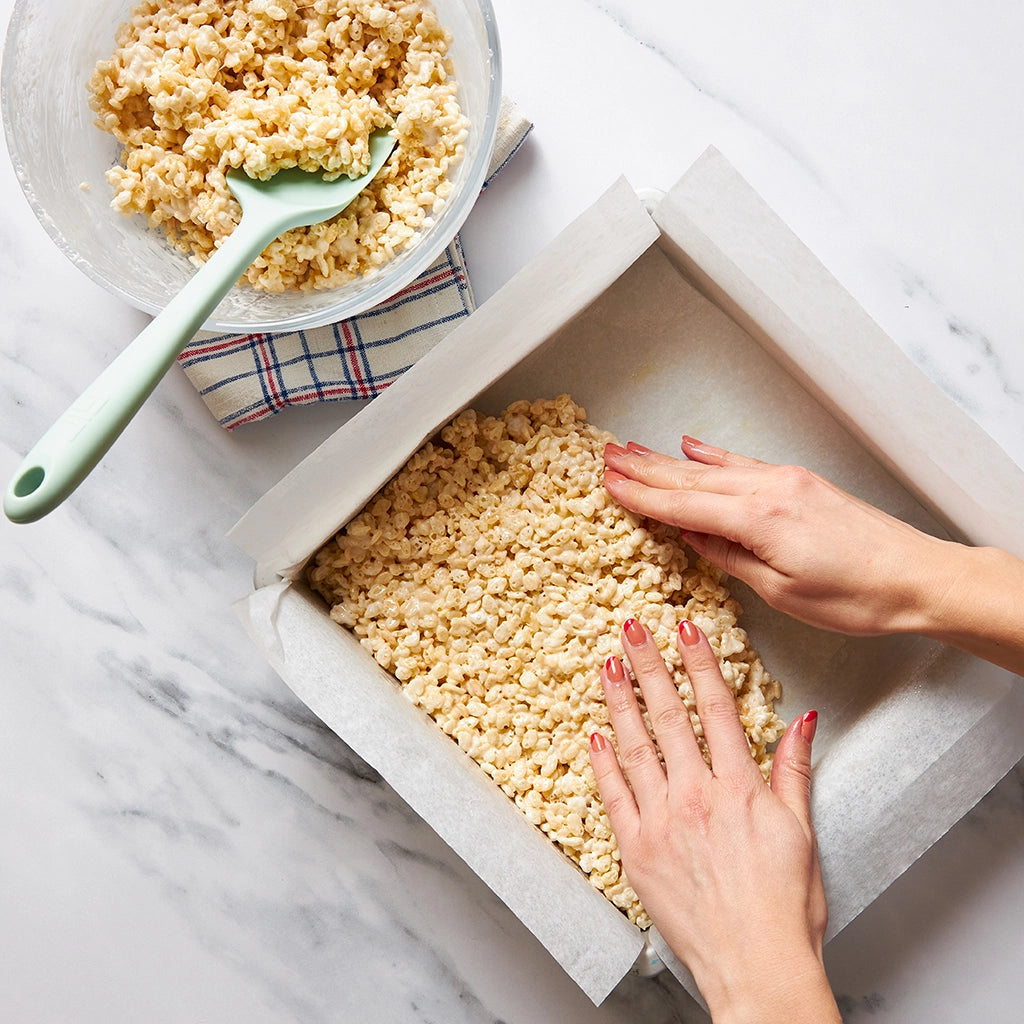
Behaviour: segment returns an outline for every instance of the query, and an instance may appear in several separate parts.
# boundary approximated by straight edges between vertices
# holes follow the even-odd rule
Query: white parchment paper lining
[[[253,639],[299,698],[384,777],[521,919],[595,1003],[601,1002],[633,965],[645,940],[523,816],[463,752],[409,700],[298,579],[303,563],[445,422],[469,404],[493,413],[515,399],[571,394],[601,428],[674,454],[682,432],[768,460],[806,464],[854,493],[929,532],[1024,553],[1024,530],[1013,512],[1024,490],[1024,474],[991,439],[909,361],[718,152],[710,149],[649,214],[628,182],[620,180],[499,293],[268,492],[235,527],[231,536],[257,562],[258,589],[237,608]],[[754,643],[784,687],[783,718],[816,706],[821,716],[815,751],[814,807],[830,909],[830,937],[847,924],[986,793],[1024,753],[1024,697],[1016,676],[942,646],[913,636],[855,640],[811,629],[774,612],[734,581]],[[694,981],[653,931],[649,940],[692,994]]]

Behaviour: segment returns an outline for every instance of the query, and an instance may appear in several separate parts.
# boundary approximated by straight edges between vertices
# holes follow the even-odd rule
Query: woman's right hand
[[[995,547],[973,547],[929,536],[860,500],[804,468],[769,464],[683,437],[683,460],[661,455],[631,441],[627,449],[610,443],[606,448],[604,486],[627,509],[681,528],[688,545],[726,572],[750,585],[772,607],[819,628],[859,636],[916,632],[950,644],[1024,676],[1024,561]]]
[[[927,535],[852,496],[805,468],[769,464],[683,437],[684,460],[664,456],[632,442],[626,449],[612,443],[606,446],[604,484],[612,496],[628,509],[680,528],[689,546],[731,575],[749,584],[772,607],[815,626],[856,636],[922,630],[938,608],[957,602],[958,554],[962,546]]]

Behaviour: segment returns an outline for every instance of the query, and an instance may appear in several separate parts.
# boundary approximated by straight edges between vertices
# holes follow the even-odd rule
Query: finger
[[[606,467],[647,486],[669,490],[699,490],[730,494],[750,493],[763,482],[763,473],[752,472],[750,467],[722,467],[715,465],[705,465],[660,454],[631,442],[626,449],[612,442],[605,446],[604,459]]]
[[[752,474],[743,479],[746,487],[763,490],[769,477],[774,481],[779,473],[789,474],[787,488],[791,491],[794,487],[791,475],[795,470],[813,479],[816,485],[825,489],[837,498],[851,502],[871,514],[886,515],[874,506],[847,492],[831,481],[799,467],[779,465],[762,461],[712,446],[684,434],[681,447],[687,458],[706,466],[750,470],[756,471],[756,480]],[[735,485],[736,481],[722,476],[707,478],[719,481],[724,489],[727,479],[731,487]]]
[[[817,711],[808,711],[790,724],[777,746],[772,766],[770,782],[771,788],[795,815],[809,834],[812,830],[810,806],[811,780],[811,748],[817,725]]]
[[[729,575],[747,582],[760,592],[770,576],[778,576],[777,571],[743,545],[717,535],[683,530],[680,538],[699,555],[707,559]]]
[[[707,444],[687,435],[683,435],[681,443],[681,449],[688,459],[708,465],[723,466],[762,467],[769,465],[752,457],[746,456]]]
[[[726,561],[735,565],[739,556],[735,549],[746,552],[746,549],[718,535],[682,529],[679,537],[699,555],[706,558],[724,570]]]
[[[692,725],[689,712],[680,695],[663,657],[649,630],[633,617],[624,624],[623,642],[630,666],[642,693],[655,739],[670,776],[681,771],[707,771]]]
[[[680,527],[687,530],[718,535],[742,543],[744,535],[752,529],[753,519],[746,496],[687,489],[666,489],[646,485],[630,478],[617,470],[606,468],[603,475],[604,486],[616,501],[628,509],[663,523]]]
[[[725,682],[715,654],[706,637],[692,622],[685,620],[680,624],[678,644],[684,667],[693,688],[697,712],[711,758],[713,774],[718,777],[761,775],[752,757],[733,694]]]
[[[632,682],[618,657],[610,657],[602,668],[601,677],[610,719],[617,740],[619,764],[632,789],[637,805],[641,812],[663,799],[667,789],[666,777],[657,750],[644,721],[634,693]]]
[[[624,777],[613,747],[606,737],[598,731],[590,736],[590,758],[600,798],[608,815],[613,832],[624,846],[639,831],[639,813],[634,796]]]

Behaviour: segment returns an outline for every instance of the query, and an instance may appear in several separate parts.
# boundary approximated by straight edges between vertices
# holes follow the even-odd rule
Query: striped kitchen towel
[[[275,334],[258,333],[241,336],[198,335],[179,356],[178,363],[221,425],[228,429],[261,420],[288,406],[331,400],[373,398],[441,340],[457,322],[469,315],[475,307],[461,242],[457,236],[437,261],[412,283],[384,303],[350,319],[318,328]],[[502,103],[495,145],[484,188],[511,159],[533,126],[507,97]]]

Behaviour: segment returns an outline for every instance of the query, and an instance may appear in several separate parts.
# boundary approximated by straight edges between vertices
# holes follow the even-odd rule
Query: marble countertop
[[[86,484],[58,511],[31,527],[0,522],[0,778],[0,1019],[14,1023],[440,1021],[449,1024],[703,1021],[702,1013],[670,976],[628,978],[596,1009],[517,920],[363,762],[300,705],[250,645],[230,607],[251,588],[252,566],[224,537],[248,506],[353,412],[348,404],[294,410],[228,434],[217,426],[182,374],[174,370]],[[505,90],[536,123],[531,139],[476,206],[463,233],[476,299],[484,301],[623,173],[635,187],[668,188],[709,144],[719,147],[917,364],[1024,466],[1024,133],[1020,129],[1024,8],[1015,3],[757,3],[739,0],[697,6],[666,0],[494,0],[504,50]],[[1017,1021],[1024,938],[1024,769],[1022,764],[828,947],[828,970],[849,1022]],[[66,263],[30,213],[6,158],[0,162],[0,277],[4,296],[0,364],[0,475],[7,481],[22,455],[76,394],[147,321]],[[0,0],[4,24],[14,0]]]

